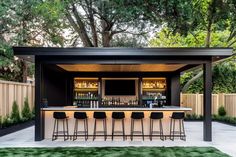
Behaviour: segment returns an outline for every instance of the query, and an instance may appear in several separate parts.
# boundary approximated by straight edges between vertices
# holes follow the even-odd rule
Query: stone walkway
[[[176,146],[211,146],[217,148],[222,151],[234,157],[236,157],[236,127],[216,122],[213,122],[213,142],[203,142],[203,122],[185,122],[186,133],[187,135],[187,139],[188,140],[184,141],[177,139],[174,141],[168,140],[162,141],[157,138],[150,142],[147,136],[145,141],[134,137],[134,141],[126,140],[128,141],[123,141],[120,139],[115,139],[115,141],[112,141],[109,139],[105,142],[100,139],[94,141],[90,138],[86,143],[82,137],[80,140],[74,141],[64,141],[62,140],[52,141],[48,139],[38,142],[34,142],[34,127],[30,127],[26,129],[4,136],[0,138],[0,147],[71,147],[75,146],[86,147],[113,147],[136,146],[163,146],[167,147]]]

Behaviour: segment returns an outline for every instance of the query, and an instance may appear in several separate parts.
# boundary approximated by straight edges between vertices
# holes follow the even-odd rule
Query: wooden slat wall
[[[236,117],[236,93],[231,94],[227,94],[221,93],[219,94],[212,94],[212,113],[214,114],[218,114],[218,109],[220,106],[224,106],[228,116]],[[192,109],[192,111],[188,113],[192,114],[194,113],[198,115],[203,115],[203,94],[181,94],[181,106],[186,107],[191,107]]]
[[[27,96],[29,103],[31,109],[32,109],[34,105],[34,99],[35,101],[34,94],[34,88],[35,88],[34,84],[22,83],[15,82],[5,81],[0,80],[0,116],[3,116],[10,115],[12,108],[13,101],[16,100],[17,103],[21,112],[22,109],[24,104],[24,100]]]

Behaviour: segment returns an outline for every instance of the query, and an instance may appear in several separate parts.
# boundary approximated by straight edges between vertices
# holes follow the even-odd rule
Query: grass
[[[83,147],[59,147],[55,148],[0,148],[0,156],[5,157],[61,157],[229,157],[229,156],[216,149],[212,147],[100,147],[102,148],[96,147],[91,148],[87,147],[85,148]]]

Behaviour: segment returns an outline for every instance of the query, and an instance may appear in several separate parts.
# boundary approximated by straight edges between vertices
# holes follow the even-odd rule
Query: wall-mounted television
[[[117,95],[122,96],[122,95],[127,96],[132,96],[136,94],[135,84],[135,80],[105,80],[105,95],[108,96],[113,96]]]

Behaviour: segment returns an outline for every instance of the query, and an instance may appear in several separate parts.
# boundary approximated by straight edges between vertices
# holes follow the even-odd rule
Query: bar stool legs
[[[163,117],[163,113],[161,112],[151,112],[150,117],[150,139],[152,142],[152,138],[154,135],[152,134],[159,134],[161,140],[164,140],[163,128],[162,121]],[[153,126],[153,125],[155,121],[158,122],[159,122],[159,131],[154,131]]]
[[[120,131],[115,131],[115,124],[116,120],[114,119],[112,119],[112,142],[114,138],[114,133],[120,133]],[[123,136],[123,140],[124,142],[126,138],[125,137],[125,132],[124,119],[121,120],[122,127],[122,131],[121,131]]]
[[[74,133],[73,137],[73,141],[77,139],[78,135],[78,133],[84,133],[84,136],[86,142],[88,139],[88,123],[87,119],[83,119],[84,127],[84,131],[78,131],[78,127],[79,119],[76,119],[75,122]]]
[[[134,131],[134,125],[135,127],[134,123],[135,125],[135,121],[133,118],[131,121],[132,125],[131,123],[132,127],[131,134],[131,140],[132,142],[134,133],[139,133],[140,131]],[[144,141],[144,132],[143,123],[143,119],[140,119],[141,125],[141,132],[143,141]]]
[[[152,138],[154,133],[159,134],[160,138],[160,139],[164,141],[164,137],[165,138],[163,133],[163,129],[162,120],[160,119],[156,119],[158,122],[159,120],[159,127],[160,131],[154,131],[153,128],[153,124],[155,120],[155,119],[150,119],[150,139],[152,142]]]
[[[170,140],[174,141],[174,139],[176,136],[180,137],[180,139],[185,141],[186,139],[184,124],[184,113],[178,112],[173,112],[172,116],[169,118],[171,118],[170,125]],[[178,131],[174,130],[177,128],[175,128],[175,124],[176,120],[178,122],[177,125],[179,122],[179,129]]]
[[[69,139],[68,124],[68,119],[55,119],[54,122],[54,127],[53,131],[52,140],[53,141],[57,139],[58,139],[59,136],[63,135],[64,139],[64,141],[68,140]],[[63,125],[63,130],[61,131],[59,131],[59,121],[61,121]],[[66,126],[65,128],[65,124],[66,122]]]
[[[93,116],[95,120],[94,125],[93,140],[94,141],[97,135],[95,134],[99,133],[103,133],[104,135],[104,139],[106,142],[107,136],[107,126],[106,117],[106,113],[104,112],[94,112],[94,115]],[[97,131],[97,122],[98,120],[102,121],[103,125],[103,131]]]
[[[112,142],[114,138],[114,133],[122,133],[123,137],[123,140],[127,139],[125,137],[125,131],[124,120],[125,116],[124,112],[113,112],[112,115]],[[122,131],[115,131],[115,125],[116,121],[120,121],[122,125]]]
[[[131,141],[133,141],[133,137],[134,133],[140,133],[141,131],[143,142],[144,140],[144,135],[143,120],[143,116],[139,116],[141,117],[137,116],[137,118],[135,114],[134,116],[131,120]],[[143,130],[139,131],[135,131],[134,129],[134,126],[135,120],[140,120],[141,124],[141,129]]]
[[[93,137],[93,141],[96,139],[97,133],[104,133],[104,139],[106,142],[107,136],[107,126],[106,119],[95,119],[94,128]],[[103,131],[97,131],[97,121],[100,120],[101,120],[103,124]]]

